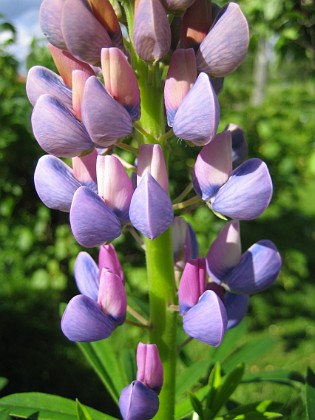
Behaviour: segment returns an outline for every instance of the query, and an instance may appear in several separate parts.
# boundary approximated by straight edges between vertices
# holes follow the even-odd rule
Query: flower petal
[[[101,270],[105,268],[113,273],[118,275],[121,279],[122,282],[124,282],[124,275],[123,271],[113,244],[109,244],[107,245],[103,245],[100,247],[98,263],[99,270]]]
[[[94,143],[102,147],[108,147],[116,143],[119,139],[129,135],[132,131],[132,121],[130,116],[126,109],[121,105],[107,93],[104,87],[94,75],[86,81],[82,102],[82,120]]]
[[[52,71],[44,67],[40,66],[33,66],[29,71],[27,76],[26,85],[26,92],[29,100],[34,107],[37,100],[41,95],[45,94],[49,94],[55,97],[70,109],[72,108],[72,95],[71,91],[64,83],[61,77]]]
[[[173,127],[175,135],[182,139],[191,141],[196,145],[201,146],[210,142],[215,136],[218,127],[220,115],[220,109],[218,100],[208,76],[204,73],[200,73],[195,83],[183,100],[180,105],[175,116]]]
[[[84,127],[74,116],[64,104],[51,95],[46,94],[39,97],[34,107],[32,115],[32,124],[34,135],[39,144],[46,152],[58,157],[72,157],[77,156],[90,149],[94,146],[89,136]]]
[[[246,161],[233,171],[230,178],[220,189],[216,195],[211,201],[213,210],[231,218],[242,220],[251,220],[257,218],[268,206],[271,200],[273,191],[272,181],[266,164],[259,159],[254,158]]]
[[[66,0],[43,0],[39,12],[39,20],[41,29],[43,33],[47,38],[50,43],[57,47],[61,49],[67,49],[63,36],[61,25],[61,20],[62,10]]]
[[[226,292],[224,298],[224,302],[227,313],[228,320],[227,329],[230,329],[236,326],[241,322],[245,315],[246,315],[249,303],[249,296],[244,294],[238,294]]]
[[[174,118],[179,106],[186,95],[195,82],[197,77],[197,73],[195,53],[193,49],[176,49],[172,55],[164,87],[164,99],[167,117],[168,126],[173,127]]]
[[[184,10],[192,5],[195,1],[196,0],[163,0],[167,9],[172,10]]]
[[[80,245],[88,248],[98,246],[105,242],[110,241],[121,235],[121,225],[118,219],[112,210],[102,201],[100,197],[87,187],[80,187],[74,195],[70,211],[70,222],[72,231],[74,236]]]
[[[82,185],[89,186],[94,186],[90,189],[94,190],[97,182],[96,173],[96,165],[97,153],[95,149],[92,152],[86,155],[72,158],[72,162],[73,172],[76,178],[80,181]]]
[[[93,14],[86,0],[67,0],[64,5],[63,9],[61,22],[62,32],[69,52],[78,59],[94,65],[99,65],[101,50],[104,47],[108,47],[112,46],[112,42],[105,28]]]
[[[119,48],[103,48],[101,52],[101,64],[105,87],[108,93],[123,106],[129,113],[132,119],[137,121],[140,117],[140,93],[136,76],[124,53]]]
[[[206,274],[207,276],[206,267],[206,262],[204,258],[199,258],[187,262],[184,269],[180,282],[178,292],[178,297],[180,309],[180,314],[183,315],[192,307],[197,304],[200,297],[206,290]]]
[[[181,44],[184,48],[197,48],[206,36],[211,26],[213,19],[213,10],[214,5],[211,5],[211,2],[203,0],[196,0],[186,11],[182,19],[181,30],[180,38]]]
[[[121,278],[117,275],[104,268],[101,271],[100,279],[100,283],[98,295],[98,302],[101,306],[104,313],[111,316],[115,321],[117,325],[121,325],[125,321],[126,317],[127,301],[126,292]]]
[[[249,33],[248,24],[244,15],[239,7],[236,3],[230,2],[221,10],[208,34],[202,42],[197,53],[197,64],[198,70],[208,73],[212,76],[219,77],[225,76],[235,70],[241,63],[244,59],[246,55],[249,43]]]
[[[129,215],[131,223],[144,235],[150,239],[153,239],[162,234],[172,224],[174,216],[171,202],[168,195],[152,176],[147,172],[142,178],[140,183],[136,189],[133,195],[130,206]]]
[[[97,168],[98,190],[100,196],[108,207],[112,209],[116,215],[121,221],[121,223],[125,224],[129,222],[129,209],[131,200],[133,193],[133,189],[132,182],[121,162],[115,157],[111,155],[97,156]]]
[[[171,34],[169,22],[165,10],[160,1],[152,0],[137,0],[135,5],[134,24],[134,32],[133,36],[134,40],[134,46],[137,53],[144,61],[157,61],[164,57],[169,51],[171,43]]]
[[[47,207],[65,212],[69,212],[75,191],[81,186],[80,182],[76,179],[71,168],[62,161],[54,156],[46,155],[39,159],[35,170],[34,179],[36,191],[42,201]]]
[[[186,262],[193,259],[197,258],[199,254],[199,249],[198,244],[195,233],[191,226],[187,221],[180,217],[175,217],[172,226],[173,248],[174,257],[174,261],[177,267],[183,269]]]
[[[159,400],[157,394],[149,388],[139,381],[133,381],[131,384],[122,390],[119,401],[119,407],[123,420],[148,420],[153,418],[157,412],[159,407]]]
[[[70,341],[81,342],[90,342],[100,340],[109,337],[112,333],[116,326],[115,323],[111,317],[104,314],[99,306],[95,301],[84,295],[78,295],[70,300],[63,315],[61,322],[61,328],[64,334]]]
[[[210,143],[203,147],[196,160],[192,176],[194,188],[197,194],[201,196],[205,202],[215,195],[220,188],[228,179],[232,170],[232,145],[231,134],[229,131],[225,131],[215,136],[215,137]]]
[[[163,384],[163,368],[158,349],[156,344],[144,344],[140,342],[137,348],[137,380],[141,382],[153,390],[158,394]]]
[[[222,301],[215,292],[211,290],[207,290],[202,295],[198,303],[186,312],[183,319],[183,327],[185,332],[190,336],[202,342],[215,347],[219,346],[223,339],[226,330],[227,322],[227,314],[224,305]]]
[[[143,175],[147,172],[151,174],[152,176],[160,185],[168,193],[168,177],[167,172],[166,165],[163,152],[161,146],[158,144],[144,144],[140,146],[138,155],[137,164],[137,184],[139,184]]]
[[[211,279],[219,283],[223,281],[230,270],[239,264],[241,257],[241,249],[240,230],[239,221],[233,220],[226,224],[210,247],[206,259],[208,273]]]
[[[80,252],[77,257],[75,262],[74,269],[74,274],[77,286],[79,290],[83,295],[87,296],[97,302],[99,286],[99,270],[97,265],[91,256],[86,252]]]
[[[243,254],[240,262],[224,279],[230,290],[240,293],[251,294],[260,292],[273,284],[280,272],[282,263],[280,255],[275,245],[270,240],[261,240],[253,245]]]

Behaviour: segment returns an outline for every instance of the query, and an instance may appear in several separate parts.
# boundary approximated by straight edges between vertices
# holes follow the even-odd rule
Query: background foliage
[[[220,128],[231,122],[238,124],[243,128],[249,144],[249,156],[261,158],[267,162],[274,181],[274,197],[270,208],[256,221],[241,224],[243,249],[261,239],[271,239],[276,243],[283,258],[283,270],[275,286],[263,293],[252,297],[249,313],[246,319],[247,333],[239,336],[240,344],[266,338],[273,341],[273,346],[265,353],[255,350],[257,357],[248,357],[247,374],[289,367],[305,375],[307,366],[315,367],[315,283],[314,239],[315,235],[315,121],[314,115],[315,91],[314,71],[315,67],[315,9],[312,1],[262,1],[242,0],[240,4],[249,20],[252,35],[249,56],[241,68],[226,79],[220,98],[222,114]],[[48,210],[39,201],[33,186],[33,174],[37,159],[43,154],[32,135],[30,124],[31,107],[25,95],[25,79],[19,73],[19,64],[9,52],[9,45],[15,42],[15,29],[3,18],[0,22],[0,31],[8,35],[0,48],[0,233],[0,376],[8,378],[8,383],[2,391],[3,395],[25,391],[43,391],[78,399],[85,403],[113,414],[117,414],[109,396],[104,392],[100,382],[90,370],[77,347],[70,343],[62,336],[59,326],[59,303],[68,301],[77,292],[73,281],[73,262],[80,249],[71,235],[66,214]],[[299,390],[264,383],[253,386],[244,384],[237,392],[237,398],[242,401],[271,398],[284,402],[286,418],[305,418]],[[146,293],[143,257],[130,236],[119,240],[115,244],[125,269],[129,291],[140,289],[140,295],[134,298],[134,305],[141,305],[141,297]],[[170,166],[173,177],[171,186],[173,199],[190,180],[190,173],[181,166],[183,160],[191,168],[197,151],[173,140]],[[185,215],[196,231],[203,256],[222,225],[205,206]],[[37,64],[53,67],[42,40],[34,40],[27,62],[27,67]],[[116,335],[116,351],[125,342],[127,333],[131,350],[139,337],[137,331],[123,327]],[[182,367],[195,355],[202,354],[204,347],[190,344],[182,358]]]

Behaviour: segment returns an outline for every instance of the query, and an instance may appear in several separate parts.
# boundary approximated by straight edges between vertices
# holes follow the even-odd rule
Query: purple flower
[[[138,159],[138,165],[137,172],[138,174],[137,187],[134,192],[130,205],[129,214],[130,220],[134,227],[149,239],[153,239],[160,235],[169,228],[172,223],[174,218],[172,206],[170,199],[167,192],[168,188],[168,181],[165,163],[162,150],[159,145],[150,145],[146,144],[141,146]]]
[[[67,165],[57,157],[49,155],[42,156],[38,161],[35,171],[34,177],[35,187],[40,198],[47,207],[65,212],[69,212],[74,194],[79,187],[85,186],[96,192],[97,191],[96,178],[96,157],[97,153],[94,150],[92,153],[83,157],[77,157],[73,158],[73,169]]]
[[[187,140],[198,146],[202,146],[209,143],[215,137],[219,122],[220,116],[220,109],[218,99],[208,76],[204,73],[200,73],[195,83],[181,102],[174,117],[173,127],[174,133],[177,137]]]
[[[272,196],[273,188],[271,178],[266,164],[259,159],[254,158],[246,161],[232,171],[232,140],[230,131],[224,131],[217,135],[214,140],[203,148],[198,156],[194,167],[193,176],[194,189],[199,196],[210,205],[213,210],[228,217],[241,220],[249,220],[257,218],[266,209],[270,202]]]
[[[245,17],[239,7],[236,3],[230,2],[220,11],[208,34],[201,43],[197,55],[197,66],[199,71],[205,72],[214,77],[221,77],[233,72],[239,66],[246,56],[249,42],[249,33],[248,24]]]
[[[250,294],[257,293],[272,285],[278,276],[281,269],[281,257],[275,245],[270,240],[261,240],[250,247],[245,253],[241,254],[240,235],[240,229],[238,220],[232,220],[225,226],[211,246],[206,257],[208,274],[213,281],[225,285],[228,289],[237,293]]]
[[[169,22],[164,8],[159,0],[137,0],[135,5],[134,22],[134,30],[133,34],[134,46],[137,53],[144,61],[157,61],[164,57],[169,51],[171,43],[171,32]]]
[[[100,52],[103,47],[110,47],[114,45],[121,48],[123,46],[121,29],[113,8],[108,0],[103,0],[101,3],[96,0],[44,0],[40,9],[40,25],[49,42],[58,48],[69,51],[72,55],[81,60],[94,65],[100,64]]]
[[[147,344],[139,343],[137,350],[137,364],[138,368],[137,375],[137,380],[132,382],[131,384],[122,390],[119,401],[119,407],[124,420],[148,420],[154,417],[158,410],[159,406],[159,402],[158,395],[163,384],[163,369],[157,346],[154,344]]]
[[[86,252],[81,252],[76,259],[75,268],[75,277],[78,288],[82,294],[76,296],[70,300],[62,317],[61,326],[63,332],[68,339],[72,341],[83,341],[87,342],[99,340],[106,338],[111,335],[115,328],[124,322],[126,315],[127,300],[123,280],[120,275],[105,267],[98,267],[90,256]],[[108,265],[117,266],[116,255],[114,261]],[[111,248],[112,253],[115,251]]]
[[[116,157],[109,155],[97,157],[97,174],[98,194],[85,187],[81,187],[75,192],[70,210],[70,220],[71,228],[75,238],[82,246],[89,247],[97,246],[114,239],[120,236],[123,224],[129,223],[129,208],[133,190],[132,183],[120,161]]]

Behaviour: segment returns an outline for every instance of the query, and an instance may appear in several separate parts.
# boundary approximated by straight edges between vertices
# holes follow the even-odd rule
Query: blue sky
[[[42,0],[0,0],[0,14],[5,15],[6,19],[16,27],[17,31],[17,45],[12,48],[11,51],[19,60],[23,61],[27,53],[29,45],[33,37],[41,37],[42,35],[39,27],[38,18],[38,12]]]

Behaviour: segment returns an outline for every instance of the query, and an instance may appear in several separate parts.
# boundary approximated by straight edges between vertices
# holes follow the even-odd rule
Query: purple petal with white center
[[[129,213],[130,220],[134,227],[151,240],[160,235],[169,228],[172,223],[174,218],[172,204],[167,193],[164,190],[152,176],[147,172],[142,178],[140,183],[134,193],[131,201]]]
[[[186,263],[180,282],[178,292],[178,297],[180,309],[180,314],[183,315],[192,307],[197,304],[200,297],[206,290],[206,279],[207,281],[206,263],[204,258],[198,258],[198,259],[189,261]]]
[[[34,179],[36,191],[42,201],[47,207],[65,212],[69,212],[75,191],[81,186],[80,182],[76,179],[71,168],[62,161],[54,156],[46,155],[39,159],[35,170]]]
[[[152,0],[138,0],[136,4],[134,16],[134,31],[133,36],[135,49],[138,55],[145,61],[157,61],[164,57],[169,51],[171,43],[171,32],[169,22],[165,10],[160,1]]]
[[[230,271],[224,279],[230,290],[238,293],[251,294],[260,292],[273,284],[280,272],[282,263],[280,255],[275,245],[270,240],[261,240],[253,245],[243,254],[239,264],[234,269]]]
[[[203,147],[196,160],[194,167],[192,176],[194,188],[196,192],[205,202],[216,194],[220,188],[228,179],[232,170],[232,145],[231,134],[229,131],[225,131],[215,136],[215,137],[210,143]]]
[[[187,311],[183,319],[183,326],[184,330],[189,336],[209,345],[216,347],[220,345],[224,337],[227,325],[227,317],[226,310],[222,301],[214,291],[208,290],[203,293],[203,294],[197,304]]]
[[[202,71],[216,77],[222,77],[234,71],[241,63],[244,59],[248,50],[249,40],[249,34],[248,23],[239,6],[235,3],[231,2],[226,5],[220,12],[215,21],[208,34],[202,42],[197,53],[197,66],[199,71]]]
[[[141,382],[153,390],[158,394],[160,391],[163,384],[163,368],[158,349],[156,344],[144,344],[140,342],[137,348],[137,380]]]
[[[132,182],[119,159],[111,155],[97,156],[97,170],[98,192],[100,196],[108,207],[112,209],[121,222],[126,225],[129,221],[129,209],[131,200],[133,193],[133,189]]]
[[[72,96],[71,89],[68,88],[63,81],[62,78],[52,71],[42,66],[34,66],[28,71],[26,83],[26,92],[29,100],[33,106],[34,106],[38,98],[43,94],[49,94],[55,97],[70,109],[72,109]]]
[[[119,139],[129,135],[132,131],[132,121],[130,116],[126,109],[108,94],[103,86],[95,76],[91,76],[86,82],[82,102],[82,120],[94,143],[99,146],[104,147],[108,147],[116,143]]]
[[[232,153],[233,169],[234,169],[242,163],[246,158],[248,154],[248,145],[243,131],[238,125],[231,123],[225,127],[225,130],[227,130],[231,132],[232,136]]]
[[[43,0],[40,8],[39,15],[39,20],[41,29],[43,33],[51,44],[61,49],[67,49],[63,36],[61,25],[61,20],[62,10],[66,0]]]
[[[139,381],[133,381],[131,384],[122,390],[119,401],[119,407],[123,420],[148,420],[153,418],[157,412],[159,408],[159,401],[158,397],[156,393]]]
[[[121,225],[119,220],[111,209],[104,203],[100,197],[87,187],[80,187],[74,195],[70,211],[70,222],[73,235],[80,245],[89,248],[101,245],[105,242],[111,241],[121,235]]]
[[[98,302],[101,306],[104,313],[111,316],[115,321],[117,325],[121,325],[125,320],[126,317],[127,301],[126,293],[122,279],[117,275],[103,268],[101,272],[100,279],[100,283],[98,295]]]
[[[191,49],[176,49],[172,55],[164,87],[164,99],[168,126],[173,127],[174,118],[179,106],[190,89],[196,81],[197,75],[196,60],[194,50],[190,48]]]
[[[83,295],[87,296],[97,302],[98,295],[99,285],[99,270],[97,265],[94,261],[92,257],[86,252],[80,252],[77,257],[75,262],[74,269],[74,274],[77,286],[79,290]]]
[[[94,65],[99,65],[101,58],[101,49],[104,47],[112,47],[112,42],[105,28],[93,14],[90,9],[86,0],[67,0],[63,8],[61,23],[62,30],[67,47],[72,55],[81,60]],[[85,24],[79,24],[83,22]]]
[[[100,247],[98,263],[99,270],[101,270],[105,268],[113,273],[118,275],[121,279],[122,282],[124,282],[124,275],[123,271],[113,244],[109,244],[107,245],[103,245]]]
[[[70,300],[63,315],[61,322],[61,328],[64,334],[70,341],[81,342],[90,342],[100,340],[109,337],[115,329],[116,325],[113,319],[102,312],[100,305],[90,298],[83,295],[78,295]]]
[[[94,146],[89,136],[81,122],[77,120],[65,105],[51,95],[46,94],[39,97],[34,107],[32,115],[32,126],[34,135],[40,146],[48,153],[58,157],[72,157],[77,156],[90,149]]]
[[[249,296],[244,294],[238,294],[226,292],[224,298],[224,302],[228,318],[227,329],[230,329],[238,325],[242,320],[246,314],[248,309],[249,301]]]
[[[231,218],[242,220],[251,220],[256,218],[261,215],[268,206],[272,198],[273,188],[272,182],[267,165],[259,159],[254,158],[246,161],[233,171],[230,178],[219,190],[215,197],[211,200],[212,208],[215,211]]]
[[[185,140],[192,141],[195,145],[200,146],[207,144],[215,137],[219,122],[220,116],[220,108],[218,100],[208,76],[204,73],[201,73],[194,84],[181,103],[178,109],[174,119],[173,129],[176,136]]]
[[[240,230],[239,221],[233,220],[226,224],[210,247],[206,259],[208,273],[211,279],[219,283],[224,281],[225,277],[230,271],[233,268],[238,265],[241,259],[241,249]]]

